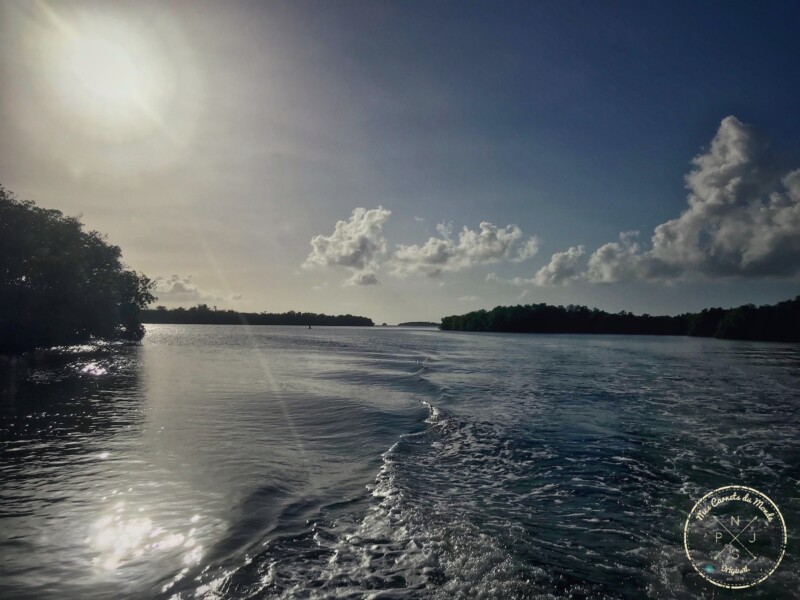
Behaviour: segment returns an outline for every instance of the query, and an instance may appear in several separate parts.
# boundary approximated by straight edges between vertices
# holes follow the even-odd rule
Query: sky
[[[155,279],[159,305],[188,306],[200,303],[248,311],[305,311],[360,314],[381,322],[428,320],[502,304],[582,304],[607,310],[671,315],[712,306],[773,303],[800,294],[800,9],[790,2],[494,2],[468,1],[105,2],[8,0],[0,6],[0,183],[22,198],[75,216],[122,248],[125,264]]]

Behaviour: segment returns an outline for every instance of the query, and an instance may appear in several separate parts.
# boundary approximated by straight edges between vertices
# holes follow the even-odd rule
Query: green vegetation
[[[209,308],[205,303],[187,309],[182,307],[170,309],[160,306],[153,310],[146,310],[142,312],[142,322],[149,323],[188,324],[271,325],[330,326],[374,326],[373,321],[369,318],[347,314],[335,316],[321,314],[290,311],[285,313],[242,313],[231,310],[222,310],[215,308]]]
[[[413,321],[411,322],[405,322],[397,324],[400,327],[439,327],[439,323],[423,321]]]
[[[21,201],[0,185],[0,353],[16,353],[40,348],[82,343],[93,339],[122,340],[140,340],[145,331],[139,320],[139,311],[153,301],[151,281],[142,274],[124,268],[119,247],[109,244],[103,235],[95,231],[86,232],[78,218],[64,216],[60,211],[41,208],[30,201]]]
[[[668,335],[683,335],[732,339],[795,342],[800,342],[800,295],[795,298],[773,305],[755,306],[750,304],[731,309],[713,308],[694,314],[688,313],[676,316],[635,315],[624,311],[614,314],[577,305],[555,306],[544,304],[508,306],[499,306],[490,311],[482,310],[442,318],[441,329],[446,330],[545,333],[578,333]]]

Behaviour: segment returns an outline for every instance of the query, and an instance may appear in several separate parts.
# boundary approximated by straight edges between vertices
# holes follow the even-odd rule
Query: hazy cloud
[[[688,208],[678,217],[656,227],[651,239],[651,247],[645,250],[629,236],[602,246],[590,257],[586,275],[591,282],[613,282],[636,278],[655,280],[666,280],[701,276],[710,278],[738,276],[791,276],[800,273],[800,169],[782,174],[769,159],[764,141],[748,126],[731,116],[723,120],[707,152],[692,159],[693,168],[686,177]]]
[[[532,236],[523,244],[518,249],[516,257],[511,259],[514,262],[522,262],[534,257],[538,254],[540,245],[539,238],[536,236]]]
[[[571,247],[566,251],[553,254],[549,262],[538,270],[533,277],[528,278],[519,276],[508,279],[501,278],[494,272],[488,274],[485,279],[486,282],[504,284],[520,287],[525,287],[530,285],[547,286],[563,285],[585,277],[582,272],[581,259],[585,252],[584,246]],[[526,296],[529,290],[523,290],[519,296],[520,300]]]
[[[331,236],[319,235],[313,237],[310,242],[312,249],[303,266],[307,268],[340,266],[352,270],[353,274],[346,282],[351,285],[373,285],[379,283],[375,272],[379,265],[380,258],[386,253],[387,244],[382,232],[383,226],[392,212],[379,206],[375,209],[356,208],[347,221],[338,221]]]
[[[462,296],[457,299],[461,302],[475,302],[480,301],[480,297],[472,295],[468,295],[466,296]]]
[[[464,227],[456,239],[453,235],[452,225],[442,223],[436,227],[440,237],[431,237],[424,245],[399,245],[392,259],[394,273],[398,275],[423,274],[436,277],[445,271],[456,271],[478,265],[495,263],[504,260],[520,261],[532,257],[538,250],[538,241],[535,237],[528,240],[520,247],[517,246],[523,235],[519,227],[512,225],[501,228],[488,222],[481,222],[478,231]]]
[[[536,283],[533,278],[527,278],[518,276],[508,279],[503,278],[499,276],[494,272],[490,272],[485,278],[485,281],[489,283],[494,283],[510,285],[521,287]]]
[[[244,296],[240,293],[235,293],[227,296],[217,290],[207,291],[201,290],[193,281],[191,276],[182,277],[176,274],[167,277],[158,277],[154,279],[155,284],[154,293],[159,303],[174,304],[190,304],[214,302],[225,302],[229,300],[240,300]]]
[[[359,286],[378,285],[379,281],[375,273],[368,271],[357,271],[349,278],[343,282],[344,285],[353,286],[357,285]]]

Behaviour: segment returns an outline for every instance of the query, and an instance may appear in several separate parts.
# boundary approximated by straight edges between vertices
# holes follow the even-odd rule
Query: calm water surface
[[[677,338],[460,334],[430,330],[150,325],[142,347],[77,349],[0,365],[0,597],[5,598],[476,598],[743,598],[705,584],[688,565],[682,546],[683,524],[695,501],[715,487],[742,483],[767,493],[781,507],[789,532],[789,549],[778,571],[746,598],[796,598],[800,577],[796,536],[800,528],[800,350],[797,346]]]

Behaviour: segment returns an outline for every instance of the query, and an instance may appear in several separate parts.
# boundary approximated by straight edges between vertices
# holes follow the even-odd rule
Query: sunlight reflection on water
[[[106,374],[108,372],[107,368],[106,368],[95,362],[91,362],[83,366],[80,370],[81,373],[93,375],[98,376]]]
[[[124,565],[149,553],[178,549],[183,554],[182,563],[188,566],[199,563],[203,555],[203,549],[195,537],[198,528],[192,527],[186,532],[170,531],[158,525],[149,517],[138,513],[145,513],[145,508],[141,507],[133,511],[129,509],[124,501],[118,501],[113,506],[112,512],[106,514],[92,524],[86,541],[95,556],[92,561],[95,566],[108,571],[113,571]],[[189,521],[196,524],[200,519],[199,515],[194,515]]]

